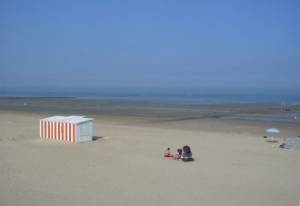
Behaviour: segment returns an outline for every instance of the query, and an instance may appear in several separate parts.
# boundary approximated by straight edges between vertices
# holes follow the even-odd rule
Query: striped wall
[[[45,139],[57,140],[61,141],[65,141],[73,143],[77,142],[76,141],[77,129],[77,125],[75,124],[63,122],[59,122],[49,121],[40,120],[40,138]]]

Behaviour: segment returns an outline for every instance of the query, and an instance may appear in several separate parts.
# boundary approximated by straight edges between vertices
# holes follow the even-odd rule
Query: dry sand
[[[0,111],[0,206],[13,205],[35,206],[46,205],[101,205],[106,206],[115,205],[122,205],[139,206],[143,205],[180,206],[184,205],[229,206],[297,206],[300,196],[300,151],[285,150],[278,148],[278,144],[267,143],[262,137],[265,128],[272,125],[254,122],[207,119],[203,120],[171,121],[146,121],[141,117],[111,116],[94,115],[94,133],[97,138],[96,141],[79,144],[73,144],[42,140],[38,136],[38,120],[45,117],[44,113]],[[191,145],[194,155],[195,161],[187,163],[179,161],[163,159],[162,154],[165,148],[170,147],[174,150],[185,144]],[[283,135],[292,135],[300,132],[299,125],[275,125],[283,130]]]

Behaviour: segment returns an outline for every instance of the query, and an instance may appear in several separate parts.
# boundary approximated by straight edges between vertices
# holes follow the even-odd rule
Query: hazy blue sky
[[[205,1],[161,0],[138,1],[112,0],[78,1],[0,0],[0,89],[8,89],[12,87],[70,88],[81,86],[85,88],[91,87],[106,88],[147,87],[220,88],[300,88],[300,0],[283,0],[219,1],[209,0]]]

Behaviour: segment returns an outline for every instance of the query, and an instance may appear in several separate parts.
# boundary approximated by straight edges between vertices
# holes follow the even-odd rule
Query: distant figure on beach
[[[184,145],[186,146],[183,146],[181,158],[183,161],[188,161],[192,160],[192,153],[191,149],[188,145]]]
[[[182,149],[177,149],[177,154],[174,155],[174,159],[177,160],[181,159],[182,151]]]
[[[167,148],[164,153],[164,157],[170,158],[174,156],[171,152],[170,148]]]

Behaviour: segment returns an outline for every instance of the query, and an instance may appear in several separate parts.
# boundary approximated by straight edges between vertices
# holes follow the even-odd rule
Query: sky
[[[281,0],[221,1],[212,0],[184,1],[180,0],[118,1],[113,0],[77,1],[54,0],[50,1],[28,0],[24,1],[0,0],[0,90],[8,90],[12,88],[50,89],[103,88],[201,88],[225,88],[291,89],[300,88],[300,0]]]

